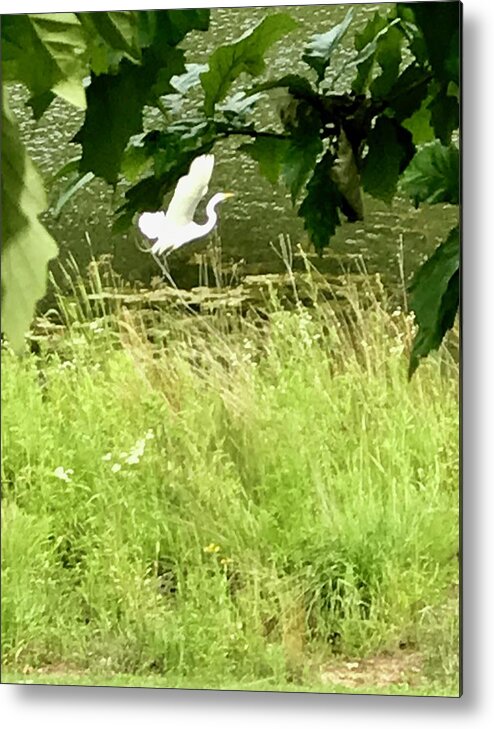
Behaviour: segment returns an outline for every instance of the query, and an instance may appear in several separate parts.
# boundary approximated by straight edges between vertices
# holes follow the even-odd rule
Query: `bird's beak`
[[[230,192],[227,192],[223,193],[225,198],[235,197],[235,193]]]

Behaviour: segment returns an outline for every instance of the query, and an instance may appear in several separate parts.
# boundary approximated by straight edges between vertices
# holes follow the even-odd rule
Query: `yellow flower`
[[[210,544],[202,549],[206,553],[217,553],[221,550],[220,546],[214,543],[210,543]]]

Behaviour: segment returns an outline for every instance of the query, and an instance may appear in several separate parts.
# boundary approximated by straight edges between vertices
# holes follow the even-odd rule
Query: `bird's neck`
[[[206,207],[207,222],[205,224],[204,231],[206,233],[212,230],[216,224],[218,218],[217,213],[215,209],[216,205],[222,200],[222,196],[219,192],[210,199]]]

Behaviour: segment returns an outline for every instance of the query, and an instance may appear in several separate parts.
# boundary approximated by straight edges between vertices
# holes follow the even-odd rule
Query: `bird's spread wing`
[[[192,222],[195,211],[200,201],[207,192],[210,179],[212,175],[214,164],[214,155],[201,155],[192,161],[188,174],[180,178],[178,182],[173,196],[166,214],[167,222],[172,225],[179,227],[184,226]]]
[[[138,219],[138,227],[145,236],[152,240],[158,239],[164,235],[167,228],[165,214],[162,210],[158,212],[144,212]]]

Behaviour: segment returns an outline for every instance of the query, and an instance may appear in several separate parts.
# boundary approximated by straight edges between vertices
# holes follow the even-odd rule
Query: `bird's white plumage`
[[[158,238],[163,230],[165,230],[166,224],[166,217],[163,211],[157,212],[145,212],[139,217],[138,224],[140,230],[145,236],[152,240]]]
[[[203,155],[194,159],[191,164],[188,174],[180,178],[178,182],[173,196],[168,208],[166,216],[168,221],[174,225],[179,226],[185,226],[192,221],[199,202],[206,195],[213,170],[214,164],[214,155]]]
[[[206,223],[200,225],[194,222],[193,218],[197,207],[201,199],[206,195],[214,166],[214,155],[200,155],[192,161],[188,174],[180,178],[166,214],[162,211],[142,213],[138,220],[138,227],[145,236],[154,242],[151,248],[152,254],[161,254],[177,248],[188,242],[207,235],[215,226],[217,219],[215,207],[218,203],[231,196],[231,193],[217,193],[209,202],[206,209],[208,219]]]

